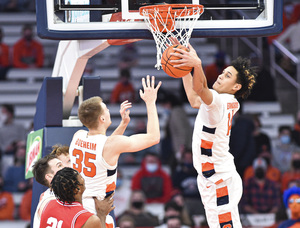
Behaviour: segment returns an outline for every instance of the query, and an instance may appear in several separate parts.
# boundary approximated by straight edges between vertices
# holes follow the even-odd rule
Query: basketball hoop
[[[144,19],[150,30],[153,35],[154,39],[156,43],[157,53],[157,64],[154,66],[159,70],[161,66],[161,58],[162,54],[167,47],[173,45],[169,39],[169,37],[173,37],[177,39],[181,44],[187,47],[190,38],[194,27],[195,23],[200,16],[204,10],[202,5],[190,4],[164,4],[162,5],[153,5],[141,7],[139,11],[140,15],[144,16]]]

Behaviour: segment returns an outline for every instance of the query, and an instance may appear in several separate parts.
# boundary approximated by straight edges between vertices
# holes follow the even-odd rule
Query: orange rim
[[[169,31],[174,31],[175,29],[174,24],[174,20],[179,17],[192,16],[197,14],[201,15],[203,13],[204,9],[203,10],[203,5],[191,4],[163,4],[161,5],[152,5],[141,7],[139,10],[140,15],[144,16],[144,12],[146,11],[148,13],[151,26],[154,31],[159,31],[165,33]],[[159,15],[160,20],[156,20],[158,19],[154,17],[153,18],[154,12],[158,12],[160,16]],[[181,14],[183,10],[186,10],[185,15]],[[161,21],[161,20],[166,20],[162,22]],[[200,11],[199,13],[199,9],[200,7]]]
[[[162,15],[166,15],[170,9],[170,12],[173,16],[173,14],[179,16],[181,12],[186,8],[187,10],[187,12],[189,12],[193,11],[192,14],[188,14],[190,15],[194,15],[198,10],[199,7],[200,9],[200,10],[199,14],[201,15],[203,13],[204,9],[203,5],[191,4],[165,4],[161,5],[152,5],[141,7],[139,10],[140,15],[144,16],[143,13],[144,10],[148,12],[149,14],[154,13],[158,8],[162,17],[165,17]],[[185,16],[187,15],[182,15]]]

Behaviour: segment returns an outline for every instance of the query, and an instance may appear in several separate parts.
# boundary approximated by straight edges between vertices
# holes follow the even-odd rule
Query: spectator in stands
[[[23,26],[22,31],[22,38],[15,43],[13,47],[13,66],[17,68],[39,68],[43,67],[44,59],[44,55],[43,48],[39,41],[35,40],[34,38],[33,29],[31,25],[27,24]]]
[[[129,179],[127,182],[126,179],[123,175],[123,170],[119,168],[117,173],[116,192],[115,190],[114,201],[115,199],[114,204],[116,207],[114,211],[116,217],[120,216],[128,207],[130,200],[128,196],[131,195],[130,183]]]
[[[134,174],[132,178],[131,188],[134,192],[134,190],[141,190],[145,193],[146,197],[148,203],[164,203],[170,200],[171,196],[172,188],[172,184],[171,177],[163,170],[157,153],[149,152],[146,153],[141,165],[140,169]]]
[[[189,213],[189,211],[187,207],[186,203],[183,196],[180,191],[176,190],[172,192],[172,196],[171,201],[175,202],[177,205],[180,211],[180,218],[182,222],[182,224],[190,226],[193,226],[194,224],[192,218],[192,213]]]
[[[299,17],[297,22],[290,25],[277,39],[277,41],[287,48],[289,50],[295,54],[298,55],[300,54],[300,45],[298,41],[298,39],[300,35],[300,17]]]
[[[175,93],[170,91],[165,94],[165,99],[161,99],[160,101],[166,112],[168,116],[166,118],[166,130],[165,128],[166,136],[164,137],[169,137],[171,141],[172,145],[171,145],[173,153],[172,154],[168,153],[163,147],[161,151],[163,160],[168,160],[170,165],[172,169],[176,166],[177,162],[181,159],[184,148],[191,148],[192,144],[192,137],[193,129],[190,123],[188,115],[185,110],[182,102],[180,98]],[[175,161],[172,164],[172,158]]]
[[[261,130],[261,123],[259,118],[257,115],[253,115],[253,120],[255,128],[253,133],[255,142],[256,149],[256,153],[255,157],[257,157],[261,155],[262,153],[267,152],[267,153],[271,151],[271,141],[269,136],[263,132]]]
[[[33,1],[27,0],[2,0],[2,3],[0,3],[2,5],[2,9],[7,12],[18,12],[31,10],[32,12],[34,6]]]
[[[300,109],[297,113],[296,122],[292,130],[292,137],[294,141],[297,145],[298,146],[300,146]]]
[[[135,226],[138,227],[150,227],[157,226],[159,223],[158,217],[152,214],[145,209],[146,199],[146,198],[143,192],[139,190],[136,190],[131,193],[129,210],[127,210],[123,213],[117,218],[117,224],[119,224],[123,217],[126,216],[130,216],[133,218]]]
[[[19,215],[20,219],[25,220],[31,221],[31,212],[32,194],[32,187],[33,179],[32,177],[29,181],[29,185],[27,190],[24,194],[22,198],[22,199],[19,210]]]
[[[9,46],[4,43],[3,42],[3,31],[1,27],[0,29],[0,80],[5,80],[6,78],[6,74],[10,64],[9,63]]]
[[[131,43],[123,45],[118,56],[119,56],[119,64],[118,62],[119,69],[123,70],[124,69],[129,69],[129,70],[133,67],[135,67],[138,63],[139,56],[137,48],[135,44],[136,43]]]
[[[276,101],[277,99],[275,92],[275,87],[274,76],[273,78],[271,74],[268,66],[265,62],[265,59],[262,59],[262,56],[260,56],[253,52],[254,53],[251,53],[249,57],[251,60],[251,65],[256,67],[257,75],[256,82],[251,93],[247,99],[249,100],[258,101]]]
[[[283,25],[283,29],[281,33],[273,36],[270,36],[266,39],[268,39],[268,43],[271,44],[274,39],[275,39],[283,33],[284,33],[287,28],[292,24],[297,22],[300,17],[300,4],[298,3],[296,3],[292,0],[284,0],[283,15],[282,23]]]
[[[278,138],[274,141],[272,150],[273,158],[273,166],[277,167],[281,172],[282,173],[283,173],[289,170],[290,168],[292,153],[298,148],[292,140],[292,131],[290,126],[279,126]]]
[[[4,176],[4,189],[5,191],[14,192],[23,192],[27,190],[29,184],[28,180],[25,179],[25,163],[26,149],[26,145],[25,141],[21,141],[17,143],[17,146],[16,151],[14,157],[14,165],[9,167],[6,172]]]
[[[115,103],[121,103],[126,100],[134,104],[136,95],[135,94],[135,89],[133,85],[130,80],[131,76],[130,69],[122,69],[120,70],[119,83],[118,81],[112,92],[110,101],[114,104]]]
[[[187,228],[191,226],[182,225],[182,221],[181,221],[180,217],[176,216],[171,216],[165,219],[165,223],[157,227],[154,228]]]
[[[267,179],[268,179],[279,184],[281,183],[281,173],[279,169],[271,165],[272,158],[272,154],[270,152],[266,151],[259,155],[259,157],[264,159],[266,161],[267,165],[266,174],[265,174]],[[255,176],[255,171],[253,165],[248,167],[247,167],[244,173],[243,180],[244,181],[246,181],[251,178]]]
[[[265,175],[267,167],[267,164],[263,158],[258,158],[254,160],[253,165],[255,172],[255,176],[247,180],[244,185],[244,191],[242,199],[242,206],[241,211],[245,213],[276,213],[279,209],[281,205],[281,199],[280,194],[281,196],[280,190],[278,184],[266,178]]]
[[[214,63],[211,64],[206,66],[205,69],[204,69],[207,81],[208,87],[211,88],[214,83],[219,75],[222,74],[223,70],[228,66],[226,63],[226,55],[223,51],[219,51],[215,54],[215,58]]]
[[[252,116],[242,114],[238,111],[233,120],[232,124],[230,142],[230,151],[235,159],[234,159],[237,171],[240,175],[242,177],[246,168],[246,167],[250,166],[255,158],[256,153],[255,148],[255,141],[253,133],[255,128]]]
[[[185,149],[182,155],[182,157],[174,172],[172,172],[172,179],[173,187],[180,190],[184,198],[185,204],[190,215],[201,214],[205,213],[203,204],[202,204],[197,184],[197,178],[198,174],[193,165],[193,161],[192,152],[191,148],[189,149]]]
[[[286,209],[287,207],[290,211],[290,218],[279,225],[278,228],[285,228],[300,227],[300,187],[293,187],[286,190],[283,195],[283,198]]]
[[[190,227],[192,226],[183,225],[182,222],[180,215],[180,207],[173,201],[168,201],[164,206],[164,213],[163,224],[160,225],[155,228],[167,228],[169,223],[174,223],[169,221],[173,219],[174,218],[178,218],[176,219],[180,221],[179,222],[177,221],[178,226],[179,224],[178,228],[182,227],[185,228]]]
[[[200,197],[199,192],[197,185],[197,172],[194,167],[193,164],[193,158],[192,154],[191,149],[186,149],[182,154],[179,165],[177,166],[175,171],[172,174],[172,179],[173,187],[180,190],[185,198],[188,198],[197,199]]]
[[[294,181],[300,180],[300,151],[296,151],[294,152],[293,152],[291,160],[291,167],[288,171],[284,172],[282,176],[281,187],[282,192],[289,188],[288,184]]]
[[[2,159],[1,170],[3,175],[5,174],[6,170],[9,166],[13,165],[13,155],[15,151],[17,142],[22,141],[26,139],[26,130],[24,126],[15,122],[15,110],[13,105],[9,104],[3,104],[0,109],[0,147],[2,154]]]
[[[136,226],[135,227],[135,222],[132,216],[128,215],[127,215],[122,216],[118,221],[118,227],[121,228],[135,228]]]
[[[0,220],[13,220],[14,218],[14,214],[15,206],[12,194],[9,192],[3,191],[3,187],[4,183],[2,176],[0,176]]]

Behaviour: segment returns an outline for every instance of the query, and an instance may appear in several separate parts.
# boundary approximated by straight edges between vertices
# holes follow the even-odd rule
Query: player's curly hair
[[[77,171],[71,168],[67,167],[65,167],[57,172],[51,182],[51,189],[54,193],[57,199],[58,199],[63,202],[69,203],[73,203],[75,200],[75,196],[80,189],[79,186],[81,186],[77,178],[79,174]]]
[[[84,125],[88,128],[94,128],[98,126],[98,118],[103,112],[102,106],[99,104],[103,101],[101,97],[97,96],[94,96],[82,102],[78,109],[78,116],[83,125]]]
[[[251,63],[249,59],[240,57],[238,57],[238,58],[232,61],[231,65],[236,69],[238,73],[237,78],[237,83],[241,84],[242,85],[241,89],[236,92],[235,95],[236,98],[240,98],[246,99],[249,95],[251,92],[256,81],[257,74],[256,73],[256,67],[251,67]]]
[[[56,156],[56,157],[60,157],[58,156],[63,155],[68,156],[69,154],[69,146],[65,146],[64,144],[64,146],[59,144],[55,144],[57,145],[52,146],[52,152],[49,154],[52,154]]]

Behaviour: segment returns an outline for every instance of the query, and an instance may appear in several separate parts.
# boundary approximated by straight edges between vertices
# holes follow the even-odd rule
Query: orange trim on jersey
[[[116,189],[116,185],[114,181],[113,183],[107,185],[106,188],[106,192],[110,192],[115,190]]]
[[[228,194],[228,190],[227,186],[224,187],[216,189],[217,198],[221,197],[229,195]]]
[[[206,162],[208,163],[202,163],[202,172],[204,172],[214,170],[214,164],[212,163]]]
[[[221,179],[216,182],[214,183],[217,185],[218,185],[223,182],[223,179]]]
[[[222,224],[223,223],[227,223],[231,221],[232,220],[231,213],[232,212],[228,212],[223,214],[218,215],[219,219],[219,223]]]
[[[201,139],[201,147],[205,149],[212,149],[213,143],[214,142],[208,141]]]
[[[105,224],[106,228],[113,228],[115,226],[111,223],[107,224],[109,223],[107,223]]]

